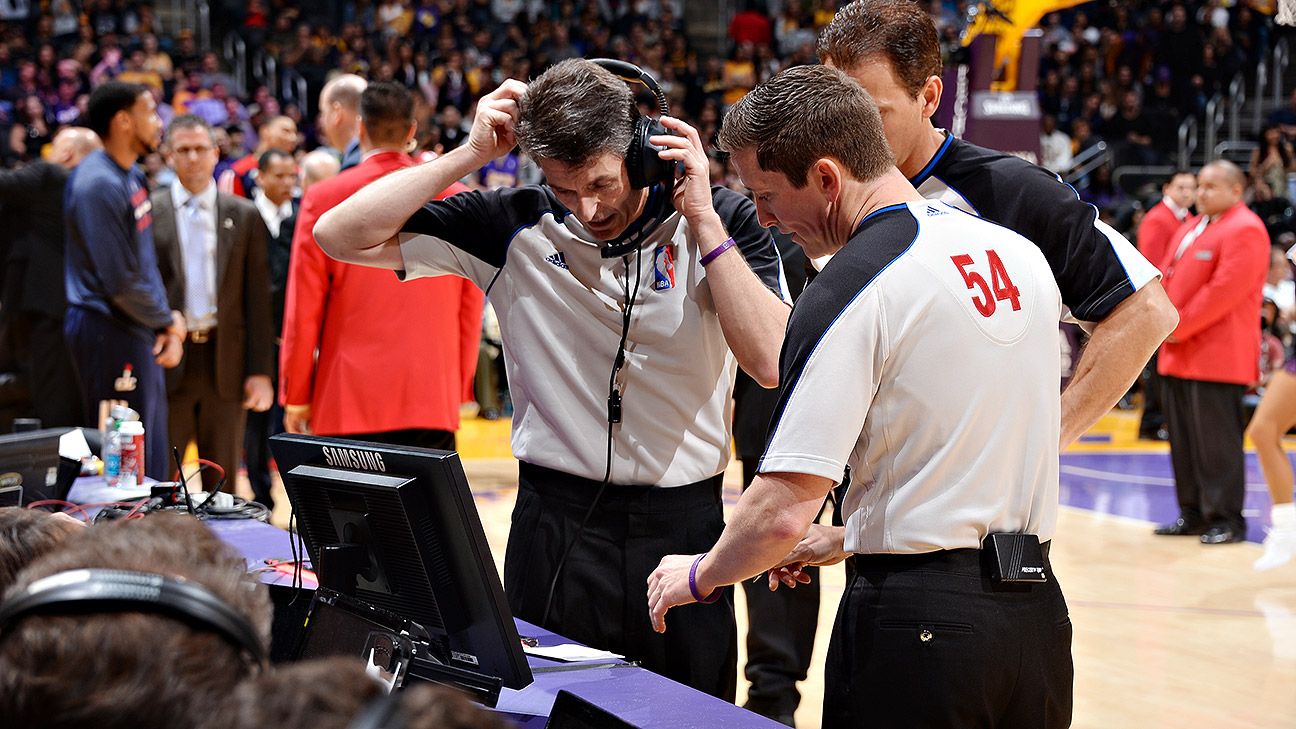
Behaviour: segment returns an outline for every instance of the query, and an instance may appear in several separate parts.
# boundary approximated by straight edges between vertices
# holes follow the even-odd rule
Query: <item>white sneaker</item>
[[[1252,565],[1255,571],[1267,571],[1281,566],[1296,557],[1296,528],[1274,528],[1270,529],[1263,543],[1265,553]]]

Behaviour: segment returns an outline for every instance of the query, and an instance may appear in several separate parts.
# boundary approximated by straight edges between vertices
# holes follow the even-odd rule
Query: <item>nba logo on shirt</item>
[[[669,244],[665,244],[656,248],[654,255],[654,290],[660,291],[674,288],[675,282],[674,247]]]

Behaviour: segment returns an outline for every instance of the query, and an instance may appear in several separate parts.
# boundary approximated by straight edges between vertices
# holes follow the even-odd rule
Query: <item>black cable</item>
[[[303,588],[303,570],[304,550],[299,550],[299,535],[296,530],[296,516],[295,505],[290,501],[290,512],[288,524],[288,529],[290,537],[290,550],[293,561],[293,575],[290,587],[293,591],[293,596],[289,603],[289,607],[295,604]]]
[[[184,500],[186,509],[189,515],[195,516],[195,513],[187,486],[187,480],[183,473],[182,461],[178,447],[173,446],[173,455],[176,463],[181,493]]]
[[[641,248],[635,248],[635,282],[632,290],[630,286],[629,265],[629,255],[622,256],[626,267],[625,275],[626,303],[622,313],[622,330],[609,381],[609,403],[605,475],[577,530],[566,546],[554,572],[540,623],[542,627],[547,623],[558,581],[569,556],[582,537],[589,520],[597,507],[611,479],[614,423],[620,422],[620,394],[616,387],[616,376],[625,363],[625,355],[631,318],[642,280]]]

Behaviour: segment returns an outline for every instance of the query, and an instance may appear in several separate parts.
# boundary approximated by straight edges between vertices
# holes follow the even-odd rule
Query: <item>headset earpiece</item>
[[[658,153],[665,148],[653,145],[649,141],[649,137],[670,134],[656,118],[641,116],[637,119],[626,157],[627,171],[630,183],[635,189],[642,189],[664,181],[672,180],[675,173],[675,163],[660,158]],[[591,59],[591,62],[601,66],[628,83],[638,83],[648,88],[656,99],[660,114],[667,114],[669,110],[664,92],[652,76],[635,65],[615,59]]]
[[[145,612],[172,615],[221,636],[230,644],[250,656],[256,665],[263,668],[267,662],[266,650],[255,630],[242,615],[202,585],[188,580],[159,574],[123,570],[90,568],[68,570],[37,580],[22,590],[11,594],[0,607],[0,634],[14,621],[33,614],[52,615],[117,612]]]
[[[640,189],[674,178],[675,163],[661,159],[658,153],[666,148],[651,144],[649,137],[670,134],[657,119],[641,116],[636,122],[634,134],[626,157],[628,177],[633,188]]]

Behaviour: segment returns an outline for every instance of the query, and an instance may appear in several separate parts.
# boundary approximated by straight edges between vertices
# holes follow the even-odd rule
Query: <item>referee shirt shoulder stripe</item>
[[[794,306],[780,359],[780,393],[766,441],[767,449],[776,432],[784,410],[795,391],[802,371],[828,333],[879,276],[911,249],[920,232],[920,224],[905,202],[876,210],[864,218],[849,241],[805,290]]]

